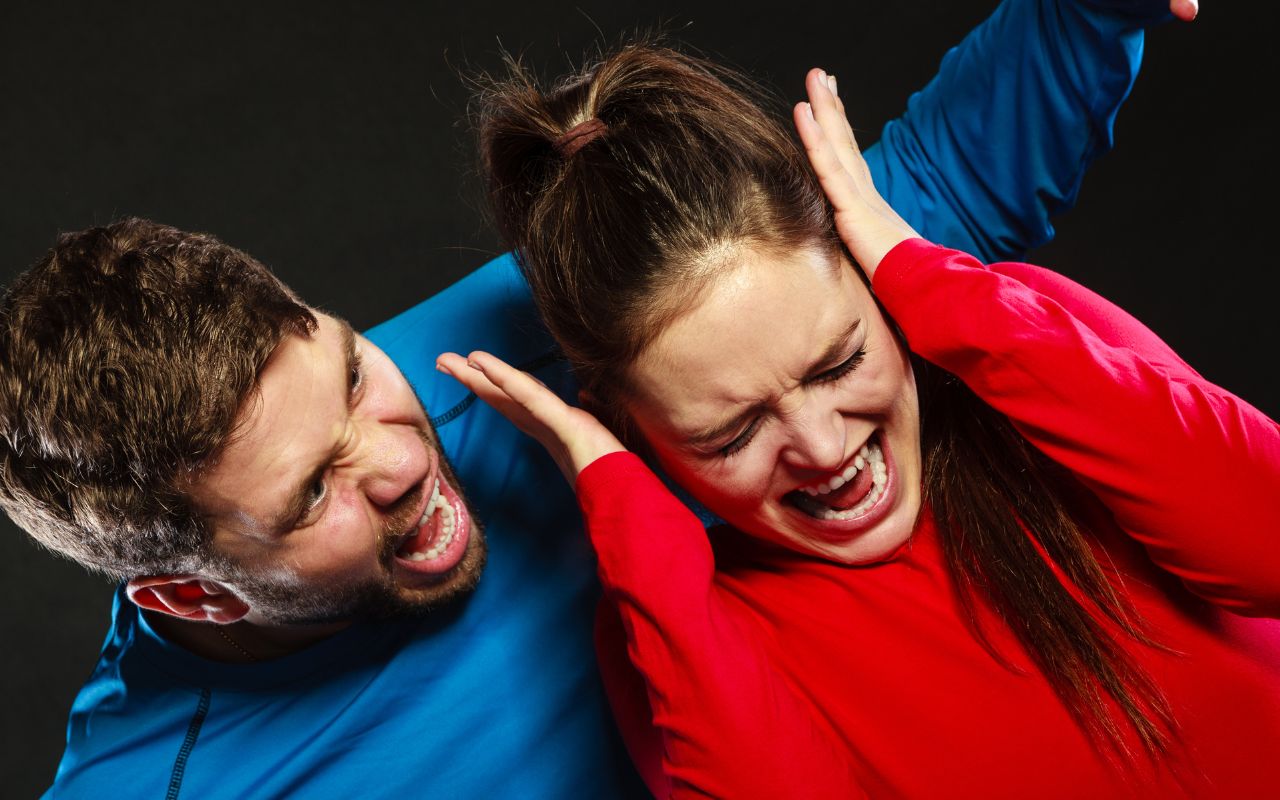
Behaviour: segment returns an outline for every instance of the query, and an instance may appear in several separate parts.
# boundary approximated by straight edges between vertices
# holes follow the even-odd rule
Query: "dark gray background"
[[[0,281],[7,282],[49,247],[57,233],[135,214],[214,233],[266,261],[306,298],[366,328],[459,278],[497,251],[481,214],[460,70],[495,66],[499,42],[555,73],[603,36],[610,41],[628,29],[661,27],[704,51],[737,64],[799,100],[806,68],[819,64],[841,76],[841,91],[866,144],[932,74],[944,51],[996,6],[993,0],[942,2],[864,0],[743,5],[728,11],[707,2],[415,3],[192,3],[162,2],[5,4],[0,12]],[[1059,220],[1059,240],[1033,257],[1099,290],[1153,327],[1201,371],[1275,416],[1280,407],[1275,350],[1280,342],[1271,236],[1276,178],[1274,84],[1267,78],[1277,17],[1273,4],[1211,2],[1193,25],[1171,23],[1149,36],[1146,67],[1117,125],[1119,149],[1096,166],[1082,193],[1080,208]],[[110,585],[38,550],[0,518],[0,608],[3,614],[3,794],[32,797],[50,782],[62,745],[66,715],[77,686],[89,675],[107,620]]]

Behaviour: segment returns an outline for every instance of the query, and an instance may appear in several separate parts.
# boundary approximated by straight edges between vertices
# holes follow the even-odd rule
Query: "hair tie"
[[[583,147],[607,130],[607,125],[597,117],[593,117],[574,126],[554,141],[553,145],[562,158],[569,159]]]

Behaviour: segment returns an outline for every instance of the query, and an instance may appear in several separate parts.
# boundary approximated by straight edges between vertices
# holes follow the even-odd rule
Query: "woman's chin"
[[[904,479],[897,465],[886,458],[888,469],[884,485],[848,509],[827,508],[811,499],[789,495],[780,501],[773,536],[781,536],[789,548],[846,564],[863,564],[891,558],[910,538],[920,509],[919,480]]]

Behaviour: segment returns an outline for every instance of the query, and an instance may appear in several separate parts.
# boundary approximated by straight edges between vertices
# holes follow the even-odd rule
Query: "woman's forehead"
[[[799,251],[786,258],[751,254],[712,280],[711,284],[655,338],[636,361],[631,376],[639,400],[665,414],[682,416],[728,405],[760,402],[802,381],[832,340],[848,333],[853,323],[862,318],[870,296],[850,267],[833,269],[830,260],[810,251]]]

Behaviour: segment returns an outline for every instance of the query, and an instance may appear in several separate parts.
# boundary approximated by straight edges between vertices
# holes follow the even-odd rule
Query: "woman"
[[[924,242],[876,194],[829,77],[814,70],[794,119],[812,164],[727,71],[674,52],[631,46],[544,95],[519,80],[493,94],[481,134],[498,223],[520,255],[540,309],[581,379],[591,412],[568,407],[530,378],[485,354],[443,355],[438,364],[544,443],[578,491],[607,595],[598,640],[603,673],[630,749],[654,794],[721,797],[982,796],[1260,796],[1275,787],[1262,768],[1280,743],[1280,661],[1276,626],[1218,612],[1274,617],[1280,612],[1280,559],[1271,541],[1280,524],[1280,430],[1262,414],[1199,377],[1147,329],[1078,285],[1027,264],[988,265]],[[698,522],[621,443],[640,451],[730,525],[705,538]]]

